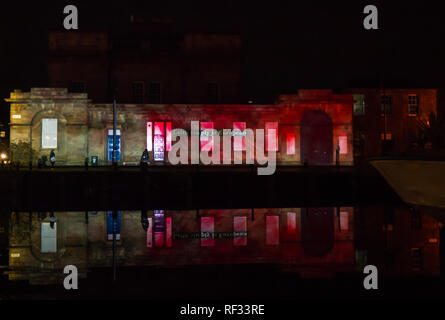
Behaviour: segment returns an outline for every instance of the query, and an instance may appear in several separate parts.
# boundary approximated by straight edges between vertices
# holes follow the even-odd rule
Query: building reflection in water
[[[332,277],[339,273],[361,273],[365,264],[377,265],[380,273],[388,275],[438,275],[440,271],[439,242],[439,223],[430,216],[403,208],[375,207],[298,208],[217,210],[186,211],[157,210],[144,212],[138,211],[118,211],[116,229],[118,266],[152,266],[169,267],[201,265],[242,264],[276,264],[285,272],[297,273],[302,277]],[[8,275],[10,280],[28,280],[32,283],[54,283],[63,278],[63,267],[71,264],[77,266],[81,278],[87,276],[88,270],[112,266],[113,232],[112,212],[55,212],[56,222],[51,224],[51,213],[39,213],[11,212],[9,224],[9,266]]]

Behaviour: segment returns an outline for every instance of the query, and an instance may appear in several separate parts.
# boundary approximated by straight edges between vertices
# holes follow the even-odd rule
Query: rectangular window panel
[[[233,241],[234,246],[246,246],[247,244],[247,217],[243,216],[237,216],[235,217],[234,218],[234,243]]]
[[[295,134],[293,133],[288,133],[286,137],[287,143],[287,155],[295,155]]]
[[[364,95],[360,94],[355,94],[357,95],[353,95],[354,101],[353,110],[353,114],[356,115],[364,115],[365,113],[365,99]]]
[[[167,217],[166,220],[166,246],[168,247],[172,247],[172,217]]]
[[[160,104],[161,102],[161,84],[158,82],[151,82],[149,85],[149,90],[148,95],[149,103]]]
[[[245,151],[246,149],[246,122],[234,122],[233,125],[234,146],[234,151]]]
[[[112,211],[108,211],[107,214],[107,239],[109,240],[113,240],[113,213]],[[120,211],[117,211],[116,226],[116,231],[115,229],[116,235],[116,240],[120,240],[121,218],[121,216]]]
[[[417,116],[419,113],[419,99],[418,95],[414,94],[412,94],[408,96],[408,112],[409,116]]]
[[[165,137],[164,132],[165,134],[164,127],[164,123],[162,122],[155,122],[154,129],[154,161],[164,161],[164,151]]]
[[[145,90],[145,83],[142,81],[135,81],[137,82],[133,82],[132,85],[133,98],[136,103],[142,103],[144,102]]]
[[[166,122],[166,151],[170,151],[171,150],[172,138],[171,134],[172,128],[171,122]]]
[[[201,246],[205,247],[206,246],[214,246],[214,239],[213,235],[214,231],[214,217],[201,217]]]
[[[200,139],[201,151],[213,151],[213,140],[214,138],[210,129],[213,129],[213,122],[202,122],[200,123],[201,131],[201,135]]]
[[[274,215],[276,216],[266,216],[266,244],[269,245],[278,245],[279,243],[279,216]]]
[[[347,232],[349,227],[348,214],[348,212],[340,212],[340,231],[343,232]]]
[[[154,210],[154,227],[155,243],[155,247],[159,247],[164,246],[165,225],[165,214],[164,210]]]
[[[153,231],[152,222],[152,218],[148,218],[148,225],[149,223],[147,230],[147,235],[146,244],[149,248],[153,247]]]
[[[347,136],[339,136],[339,146],[340,148],[339,153],[342,154],[347,154],[348,152]]]
[[[108,161],[113,161],[113,131],[114,130],[110,129],[108,131]],[[116,131],[116,148],[117,146],[116,153],[116,161],[120,161],[121,157],[121,146],[120,135],[120,131],[118,128]]]
[[[41,224],[41,252],[44,253],[53,253],[57,252],[57,223],[54,223],[54,225],[52,229],[49,222],[45,222]]]
[[[278,122],[266,122],[265,125],[265,133],[266,151],[278,151]],[[275,146],[273,146],[273,141],[275,140]],[[273,138],[275,134],[275,138],[274,140]],[[273,134],[273,130],[275,131]]]
[[[287,215],[287,230],[289,235],[296,235],[296,213],[294,212],[288,212]]]
[[[57,148],[57,119],[42,119],[42,148]]]
[[[153,151],[153,133],[152,122],[147,122],[147,138],[146,147],[148,151]]]

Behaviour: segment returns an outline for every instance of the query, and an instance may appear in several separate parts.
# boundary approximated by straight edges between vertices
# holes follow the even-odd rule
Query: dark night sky
[[[0,40],[0,94],[3,100],[15,87],[26,91],[32,86],[47,86],[46,62],[47,32],[48,28],[61,28],[63,20],[63,7],[68,4],[76,4],[79,10],[79,28],[119,26],[128,20],[131,13],[143,12],[158,17],[170,16],[179,21],[200,22],[210,27],[238,25],[244,39],[243,72],[245,98],[260,102],[270,102],[276,93],[294,92],[299,88],[377,87],[383,71],[385,87],[445,87],[445,23],[440,5],[437,1],[415,3],[390,1],[355,1],[351,3],[336,1],[302,1],[296,0],[287,2],[267,1],[165,1],[105,1],[33,1],[25,2],[17,0],[6,5],[2,2],[0,10]],[[379,31],[367,31],[362,28],[363,9],[366,4],[375,4],[379,10]],[[1,119],[8,121],[8,104],[2,103]]]

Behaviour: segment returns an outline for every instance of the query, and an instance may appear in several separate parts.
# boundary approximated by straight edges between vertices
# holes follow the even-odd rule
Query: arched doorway
[[[309,257],[322,257],[331,251],[334,245],[335,237],[335,233],[334,208],[328,207],[323,208],[308,208],[302,210],[302,239],[304,254]]]
[[[321,110],[314,110],[305,113],[301,121],[300,146],[300,156],[301,162],[310,165],[333,165],[333,127],[331,117]]]

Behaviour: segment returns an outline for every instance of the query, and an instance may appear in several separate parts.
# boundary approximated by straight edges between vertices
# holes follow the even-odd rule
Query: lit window
[[[132,90],[133,98],[136,103],[142,103],[144,102],[145,90],[145,83],[142,81],[137,81],[132,83]]]
[[[214,140],[213,133],[211,129],[213,129],[213,122],[202,122],[200,123],[201,129],[201,135],[200,139],[201,151],[213,151],[213,144]]]
[[[214,218],[212,217],[201,217],[201,246],[214,246],[214,235],[213,237],[214,231]]]
[[[278,151],[278,122],[267,122],[265,123],[266,135],[265,139],[266,145],[266,151]],[[275,145],[273,149],[273,138],[275,135]],[[268,142],[271,141],[271,143]]]
[[[42,119],[42,148],[57,148],[57,119]]]
[[[165,225],[165,214],[164,210],[154,210],[154,235],[155,239],[154,240],[155,247],[160,247],[164,246]]]
[[[2,138],[6,137],[6,132],[4,131],[0,131],[0,137]]]
[[[392,140],[392,134],[390,133],[386,133],[386,140]],[[383,133],[381,133],[381,140],[385,140],[385,134]]]
[[[153,145],[153,135],[152,126],[152,122],[147,122],[147,138],[146,147],[148,151],[152,151]]]
[[[353,110],[353,114],[356,115],[364,115],[365,113],[365,96],[361,94],[355,94],[354,96],[353,94],[354,101]]]
[[[278,245],[279,243],[279,216],[274,215],[276,216],[266,216],[266,244],[269,245]]]
[[[108,211],[107,214],[107,239],[109,240],[113,240],[113,213],[112,211]],[[117,211],[116,226],[116,231],[115,229],[116,236],[116,240],[120,240],[121,217],[120,211]]]
[[[172,128],[171,122],[166,122],[166,151],[170,151],[171,149],[172,142],[171,138],[171,134]]]
[[[233,125],[234,146],[234,151],[245,151],[246,149],[246,122],[234,122]]]
[[[113,129],[109,129],[108,132],[108,161],[113,161]],[[116,142],[115,140],[116,148],[115,152],[116,160],[116,161],[120,161],[121,155],[121,147],[120,134],[120,130],[118,129],[116,129]]]
[[[151,82],[149,86],[149,90],[148,95],[149,103],[160,104],[161,102],[161,84],[158,82]]]
[[[419,113],[419,99],[418,95],[414,94],[410,94],[408,97],[408,115],[411,116],[417,116]]]
[[[246,246],[247,244],[247,217],[243,216],[237,216],[235,217],[234,218],[234,243],[233,241],[234,246]]]
[[[54,224],[52,229],[51,226],[49,222],[45,222],[41,224],[41,252],[44,253],[53,253],[57,252],[57,222],[55,223]]]
[[[341,211],[340,214],[340,232],[347,232],[349,228],[348,212]]]
[[[342,135],[344,136],[339,136],[339,153],[342,154],[346,154],[348,153],[348,149],[347,136]]]
[[[296,213],[294,212],[288,212],[287,215],[287,226],[288,234],[291,235],[295,235],[296,233]]]
[[[154,161],[164,161],[164,145],[165,139],[164,122],[155,122],[154,127],[154,144],[153,142],[154,150]]]
[[[287,155],[295,155],[295,135],[294,133],[289,133],[286,135],[287,147]]]

